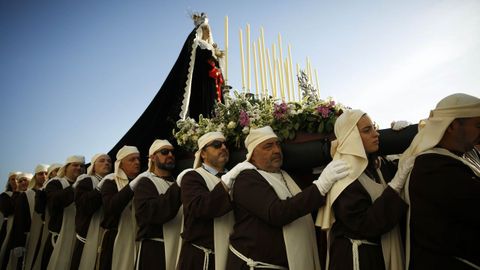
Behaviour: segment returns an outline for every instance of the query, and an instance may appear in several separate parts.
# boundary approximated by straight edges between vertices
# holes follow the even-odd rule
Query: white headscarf
[[[50,178],[50,174],[56,169],[58,168],[58,169],[62,167],[63,165],[59,163],[54,163],[50,165],[47,172],[47,178]]]
[[[368,160],[359,131],[357,127],[357,123],[365,113],[360,110],[346,110],[338,117],[335,123],[334,130],[337,139],[331,143],[331,154],[334,160],[345,160],[351,167],[349,175],[335,183],[327,194],[325,205],[320,209],[317,218],[316,225],[321,227],[324,230],[328,230],[334,222],[335,220],[331,207],[343,190],[360,176],[366,168],[368,164]]]
[[[27,188],[34,188],[36,185],[36,174],[40,172],[46,172],[48,176],[48,173],[49,165],[45,164],[38,164],[35,168],[34,173],[35,173],[31,179],[29,183],[29,187]]]
[[[246,137],[245,142],[245,146],[247,149],[246,161],[250,161],[252,155],[255,148],[261,143],[269,139],[274,138],[278,138],[278,137],[270,126],[265,126],[260,128],[254,129],[250,129],[250,134]]]
[[[87,169],[87,174],[89,175],[93,175],[95,174],[94,169],[94,167],[96,160],[102,156],[103,156],[107,155],[108,156],[106,153],[99,153],[95,154],[91,159],[91,162],[88,168]]]
[[[128,184],[129,180],[128,181],[128,177],[125,173],[120,167],[121,161],[126,157],[131,154],[138,153],[139,155],[139,150],[134,146],[124,146],[117,152],[116,159],[114,166],[115,180],[116,181],[118,190],[119,190]]]
[[[418,155],[418,154],[433,148],[439,143],[449,125],[457,118],[461,118],[480,117],[480,99],[476,97],[461,93],[456,93],[443,98],[437,105],[435,109],[431,111],[428,119],[424,120],[424,123],[407,150],[403,153],[399,163],[402,163],[410,157]]]
[[[65,172],[66,168],[70,163],[74,163],[74,162],[83,164],[85,163],[85,159],[84,156],[76,155],[74,155],[67,158],[65,163],[59,170],[57,174],[57,177],[61,178],[65,176]],[[71,179],[74,180],[76,179]]]
[[[192,167],[195,169],[201,166],[202,162],[200,154],[203,148],[209,143],[215,140],[221,139],[225,140],[223,133],[219,132],[210,132],[201,136],[198,140],[198,149],[196,153],[195,154],[194,166]]]
[[[162,140],[158,139],[154,141],[149,149],[149,156],[148,171],[152,172],[154,168],[153,164],[153,160],[151,158],[156,152],[167,146],[173,147],[171,143],[167,140]]]

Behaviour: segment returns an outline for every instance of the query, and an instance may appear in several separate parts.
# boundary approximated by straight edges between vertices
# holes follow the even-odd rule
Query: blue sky
[[[251,24],[252,39],[258,37],[260,27],[264,26],[266,44],[272,46],[281,32],[285,55],[287,43],[292,45],[293,62],[304,66],[307,56],[318,71],[321,98],[331,96],[337,101],[354,108],[364,109],[384,129],[393,120],[403,119],[415,122],[428,116],[429,112],[442,97],[455,92],[463,92],[479,96],[480,92],[480,2],[475,0],[419,1],[302,1],[169,1],[165,4],[159,1],[0,1],[0,150],[0,180],[2,187],[9,171],[32,171],[38,163],[62,162],[71,154],[82,154],[88,159],[97,152],[107,152],[125,133],[145,109],[164,81],[193,25],[188,16],[189,11],[205,11],[209,16],[214,38],[222,49],[224,44],[224,16],[229,16],[229,84],[236,89],[241,89],[239,35],[237,30]]]

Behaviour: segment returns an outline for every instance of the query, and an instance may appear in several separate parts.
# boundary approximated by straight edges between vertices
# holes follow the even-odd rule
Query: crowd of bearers
[[[52,270],[57,269],[87,270],[178,269],[208,270],[239,269],[354,269],[480,269],[480,219],[476,212],[480,205],[480,160],[478,150],[480,142],[480,98],[462,94],[455,94],[442,99],[421,126],[411,145],[401,157],[398,167],[377,156],[379,149],[379,134],[369,116],[360,110],[345,110],[335,123],[336,140],[331,143],[332,161],[326,165],[319,177],[302,190],[288,173],[282,169],[283,157],[280,141],[270,126],[251,128],[245,141],[246,159],[228,170],[229,152],[224,134],[217,131],[205,133],[199,138],[193,168],[180,172],[176,170],[175,148],[168,140],[156,139],[148,151],[148,170],[140,174],[140,153],[135,146],[124,146],[117,152],[113,170],[111,158],[103,153],[94,155],[85,173],[83,156],[69,156],[64,164],[38,165],[34,170],[34,174],[11,172],[4,192],[0,194],[0,269]],[[320,249],[314,223],[316,213],[316,226],[328,232],[327,247]],[[326,266],[320,259],[319,250],[328,250]]]

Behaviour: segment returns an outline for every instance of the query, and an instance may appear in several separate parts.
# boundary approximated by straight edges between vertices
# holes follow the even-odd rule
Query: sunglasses
[[[161,155],[162,155],[166,156],[171,153],[173,156],[174,154],[174,149],[167,149],[165,148],[158,151]]]
[[[215,140],[209,144],[208,144],[204,147],[206,148],[211,146],[216,149],[219,149],[223,146],[221,145],[225,145],[226,147],[226,142],[224,141]]]

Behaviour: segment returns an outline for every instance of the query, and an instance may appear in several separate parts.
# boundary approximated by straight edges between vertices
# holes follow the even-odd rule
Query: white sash
[[[214,219],[214,241],[215,263],[215,269],[225,269],[226,267],[228,253],[229,239],[230,235],[233,230],[234,220],[234,216],[232,211],[230,211],[222,216]],[[204,169],[205,168],[200,167],[194,170],[199,173],[203,178],[209,190],[212,191],[214,188],[221,180]]]
[[[71,258],[73,254],[73,250],[75,241],[75,216],[76,210],[74,201],[71,204],[64,208],[63,212],[63,216],[62,225],[56,242],[53,248],[53,251],[48,264],[47,269],[55,270],[58,269],[70,269]],[[54,180],[58,180],[62,185],[63,189],[64,189],[70,186],[70,183],[64,178],[51,179]]]
[[[320,270],[321,268],[318,256],[318,250],[316,240],[315,230],[313,220],[309,213],[306,215],[297,219],[282,227],[288,262],[290,270],[298,270],[311,269]],[[263,177],[272,187],[280,199],[284,200],[301,192],[300,188],[296,184],[292,178],[286,172],[282,170],[278,177],[283,176],[288,187],[272,173],[259,170],[258,171]]]
[[[36,224],[33,223],[34,219],[33,218],[34,213],[36,214],[34,211],[35,195],[35,191],[28,189],[29,190],[25,191],[26,198],[28,202],[31,221],[31,227],[28,233],[26,233],[25,252],[22,262],[23,263],[27,262],[26,261],[27,256],[33,253],[31,249],[32,243],[30,242],[35,242],[32,244],[36,244],[38,238],[34,240],[32,238],[32,229]],[[17,267],[18,258],[14,256],[12,253],[9,262],[7,266],[7,269],[16,269]]]
[[[135,265],[136,247],[137,243],[136,243],[135,239],[137,228],[135,217],[133,204],[132,199],[125,207],[122,213],[119,221],[118,230],[115,240],[113,249],[112,262],[112,269],[119,270],[129,270],[134,269]],[[111,181],[115,181],[117,185],[118,192],[120,192],[122,186],[124,187],[129,184],[122,183],[125,181],[118,181],[110,179]]]
[[[45,214],[45,220],[43,224],[42,234],[41,239],[41,241],[37,257],[36,257],[35,261],[32,262],[33,266],[32,270],[40,270],[42,261],[43,253],[49,233],[48,226],[50,218],[49,212],[47,208]]]
[[[183,208],[181,206],[175,217],[169,221],[163,224],[163,236],[165,251],[165,255],[166,269],[175,269],[177,257],[181,239],[180,237],[183,212]],[[146,171],[137,177],[145,177],[149,179],[155,186],[159,195],[163,194],[167,191],[170,186],[166,181],[150,172]],[[137,255],[140,256],[140,253]]]
[[[385,264],[385,269],[390,270],[398,270],[405,269],[404,264],[404,256],[400,233],[398,224],[388,232],[384,233],[381,237],[381,243],[383,256]],[[377,198],[381,196],[387,186],[380,170],[377,169],[377,172],[380,177],[381,183],[377,183],[369,177],[364,173],[360,175],[358,180],[366,190],[369,194],[373,203]]]
[[[100,238],[103,232],[103,228],[101,228],[100,224],[103,218],[103,205],[93,215],[90,221],[89,227],[87,232],[86,241],[82,253],[81,259],[79,265],[79,270],[91,270],[95,268],[98,251],[99,246],[101,245]],[[99,182],[95,176],[91,176],[92,188],[94,191]]]

